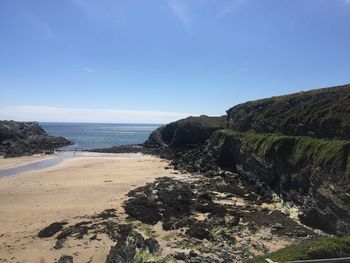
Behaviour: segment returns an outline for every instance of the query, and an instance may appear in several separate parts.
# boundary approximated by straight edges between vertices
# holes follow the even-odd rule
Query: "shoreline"
[[[43,154],[39,154],[28,156],[5,158],[0,158],[0,178],[8,176],[11,176],[25,172],[39,170],[51,167],[57,165],[67,159],[76,158],[93,158],[112,157],[117,159],[122,158],[134,158],[138,157],[141,153],[137,154],[127,153],[117,153],[119,154],[111,153],[105,153],[78,151],[77,152],[71,151],[66,151],[62,152],[59,152],[52,154],[47,155]]]
[[[126,199],[126,194],[131,190],[152,181],[157,177],[174,176],[174,170],[164,168],[168,165],[167,161],[148,155],[141,155],[119,154],[110,154],[88,153],[83,156],[67,159],[56,165],[38,170],[25,172],[15,175],[0,178],[0,220],[2,224],[0,230],[0,262],[53,262],[63,255],[74,255],[74,262],[100,262],[104,262],[111,246],[115,243],[102,234],[102,240],[80,242],[75,240],[69,240],[66,246],[59,250],[53,249],[55,237],[41,239],[37,237],[38,232],[53,222],[66,221],[71,224],[91,217],[107,209],[117,209],[118,217],[125,216],[121,205]],[[25,157],[21,161],[29,161]]]
[[[160,245],[159,258],[175,257],[182,253],[187,258],[195,248],[197,252],[221,255],[242,260],[269,251],[274,251],[290,244],[304,240],[304,235],[316,238],[317,234],[285,214],[280,203],[262,200],[247,188],[243,187],[244,183],[234,173],[224,172],[218,177],[212,178],[197,174],[189,174],[179,167],[175,167],[172,161],[144,153],[113,153],[81,152],[73,158],[68,158],[56,165],[38,170],[29,171],[0,179],[0,220],[2,224],[0,231],[0,262],[55,262],[64,255],[72,256],[75,263],[104,262],[113,249],[118,249],[116,245],[119,239],[119,227],[126,225],[132,226],[135,230],[127,235],[133,235],[138,233],[145,238],[153,238]],[[157,224],[147,222],[147,216],[157,216],[150,211],[148,205],[155,206],[157,211],[169,209],[167,213],[175,213],[166,218],[156,218]],[[173,208],[179,198],[189,205],[189,213],[177,215]],[[53,223],[65,226],[47,237],[38,237],[39,232],[48,232]],[[236,182],[229,187],[225,180],[231,177],[235,178]],[[197,260],[214,260],[196,255]],[[226,249],[235,251],[229,256],[225,253]],[[144,195],[148,201],[142,201]],[[223,230],[228,233],[221,236]],[[225,242],[225,249],[220,245]]]
[[[21,165],[24,165],[39,161],[46,160],[44,159],[49,159],[54,157],[54,155],[36,154],[33,155],[16,157],[6,157],[6,158],[2,156],[0,158],[0,170],[14,168]]]

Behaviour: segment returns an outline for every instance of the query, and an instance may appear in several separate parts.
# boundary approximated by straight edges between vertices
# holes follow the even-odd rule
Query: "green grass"
[[[201,253],[206,254],[212,252],[212,250],[213,244],[209,242],[207,243],[192,243],[189,241],[183,240],[183,242],[179,243],[179,248],[189,250],[196,250],[200,252]]]
[[[134,259],[135,260],[138,262],[140,261],[143,262],[156,262],[157,258],[156,256],[147,251],[141,250],[137,252],[136,253]]]
[[[289,136],[277,134],[268,134],[248,132],[242,133],[226,129],[218,131],[212,136],[218,145],[222,144],[224,140],[230,137],[238,139],[241,144],[241,148],[256,155],[267,162],[274,163],[278,160],[286,162],[292,167],[297,167],[302,168],[311,165],[317,168],[321,168],[323,171],[331,173],[340,173],[345,174],[350,178],[350,140],[332,140],[320,139],[303,136]]]
[[[144,236],[148,237],[149,238],[154,238],[156,239],[159,235],[153,230],[151,226],[143,223],[139,221],[131,221],[131,222],[135,228],[144,234]]]
[[[311,240],[305,241],[299,244],[287,247],[267,255],[254,258],[248,263],[262,263],[267,258],[268,258],[274,261],[286,261],[303,260],[320,259],[327,258],[350,257],[350,236],[345,237],[332,237],[315,240]]]
[[[228,127],[241,132],[254,131],[268,133],[282,133],[288,135],[294,135],[298,136],[302,135],[320,138],[335,138],[350,139],[350,85],[349,85],[314,90],[281,96],[252,101],[237,105],[227,111],[228,117]]]

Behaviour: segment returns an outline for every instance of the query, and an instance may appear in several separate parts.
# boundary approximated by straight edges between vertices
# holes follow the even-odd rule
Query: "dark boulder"
[[[190,236],[201,240],[205,239],[210,240],[213,238],[210,232],[206,227],[206,225],[200,222],[198,222],[194,224],[187,230],[186,229],[186,234]]]
[[[140,234],[133,229],[132,225],[126,224],[124,225],[120,225],[119,228],[120,231],[118,240],[115,246],[111,248],[106,260],[106,263],[141,263],[145,262],[141,256],[143,253],[147,253],[151,255],[157,255],[158,252],[159,254],[160,248],[159,244],[154,238],[146,239]]]
[[[64,255],[63,257],[62,255],[56,263],[73,263],[73,257],[71,256]]]
[[[130,199],[125,202],[124,207],[127,214],[132,217],[144,223],[151,224],[155,224],[161,220],[165,221],[169,220],[173,217],[182,216],[190,213],[190,207],[192,202],[193,194],[188,183],[170,178],[164,177],[157,180],[153,183],[148,184],[145,186],[136,189],[128,193]]]
[[[49,226],[43,229],[39,232],[37,236],[40,238],[44,238],[51,237],[63,229],[63,226],[67,224],[67,222],[56,222],[49,225]]]

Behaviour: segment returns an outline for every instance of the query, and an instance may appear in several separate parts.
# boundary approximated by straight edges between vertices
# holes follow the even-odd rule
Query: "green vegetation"
[[[174,231],[175,232],[171,232],[163,237],[163,240],[168,242],[171,241],[175,240],[179,237],[183,236],[182,233]]]
[[[150,238],[154,238],[156,239],[159,235],[155,232],[157,231],[153,230],[151,226],[140,222],[141,221],[131,221],[132,225],[144,235],[145,237]]]
[[[134,259],[137,262],[156,262],[157,258],[157,257],[149,252],[144,250],[139,250],[141,251],[136,252]]]
[[[322,138],[335,138],[350,139],[350,85],[314,90],[306,92],[301,92],[284,96],[275,97],[243,103],[232,108],[227,111],[228,117],[228,127],[234,130],[242,132],[253,131],[267,133],[279,133],[296,136],[308,136]]]
[[[306,260],[327,258],[350,257],[350,236],[345,237],[332,237],[315,240],[308,240],[296,245],[284,248],[268,255],[257,257],[250,261],[250,263],[263,263],[266,258],[268,258],[274,261],[283,261]]]
[[[214,128],[216,129],[221,128],[225,128],[226,126],[226,116],[215,117],[203,115],[196,117],[191,116],[177,121],[172,123],[176,123],[178,125],[183,125],[187,124],[196,125],[207,128]]]
[[[215,240],[219,240],[224,241],[226,239],[227,241],[227,236],[232,235],[230,236],[234,236],[236,231],[235,228],[230,227],[218,226],[214,226],[216,227],[212,228],[210,232]],[[224,237],[226,238],[223,238]]]
[[[224,140],[230,137],[240,140],[240,147],[244,149],[248,152],[252,152],[260,158],[271,163],[276,163],[277,160],[283,161],[293,167],[298,167],[299,169],[310,165],[316,168],[320,168],[326,172],[337,174],[341,173],[342,174],[350,175],[350,140],[332,140],[320,139],[303,136],[291,136],[276,134],[268,134],[248,132],[242,133],[226,129],[216,132],[213,137],[217,144],[222,144]]]
[[[180,243],[179,244],[179,248],[184,249],[194,250],[199,252],[205,254],[212,252],[213,243],[207,242],[197,243],[193,243],[189,241],[185,240],[184,240]]]

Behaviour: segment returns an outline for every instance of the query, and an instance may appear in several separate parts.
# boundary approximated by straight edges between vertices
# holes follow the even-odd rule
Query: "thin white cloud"
[[[47,39],[49,39],[53,38],[54,35],[50,26],[47,22],[45,27],[46,29],[46,33]]]
[[[219,16],[223,16],[227,15],[231,13],[240,7],[249,0],[228,0],[230,1],[226,1],[220,13],[219,12]]]
[[[189,32],[191,31],[192,23],[192,18],[189,12],[188,7],[183,0],[168,0],[168,5],[176,18],[178,19],[186,31]]]
[[[167,123],[190,116],[192,114],[186,113],[171,112],[149,111],[123,110],[117,109],[105,109],[83,108],[67,108],[57,107],[35,106],[11,106],[7,107],[0,107],[0,120],[32,121],[47,122],[86,122],[109,123],[143,123],[160,124]]]
[[[87,67],[83,68],[84,70],[90,73],[94,73],[96,71],[94,69]]]

